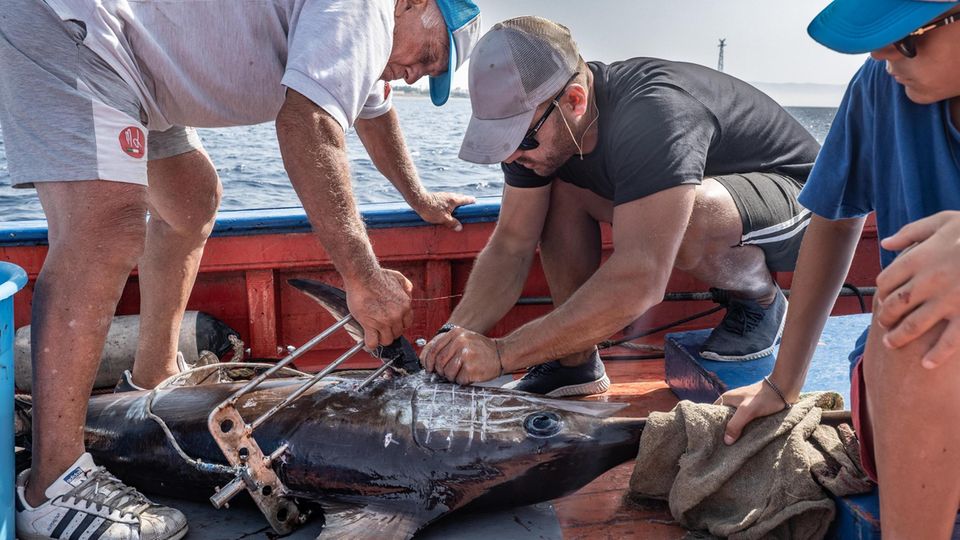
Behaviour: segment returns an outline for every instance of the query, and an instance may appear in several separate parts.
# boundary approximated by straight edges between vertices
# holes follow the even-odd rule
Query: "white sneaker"
[[[18,475],[16,491],[16,531],[18,540],[78,539],[89,540],[179,540],[187,533],[186,517],[179,510],[154,504],[135,489],[124,484],[105,469],[95,465],[89,453],[85,453],[44,492],[48,500],[39,506],[33,508],[26,503],[24,492],[29,469]]]

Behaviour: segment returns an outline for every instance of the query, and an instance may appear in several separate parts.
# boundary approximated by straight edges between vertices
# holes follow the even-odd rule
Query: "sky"
[[[650,56],[697,63],[716,68],[719,38],[726,38],[724,71],[748,82],[761,83],[805,83],[835,85],[834,89],[812,88],[809,92],[795,86],[781,89],[776,86],[763,85],[767,93],[789,92],[789,105],[804,105],[804,95],[816,104],[837,105],[844,86],[865,59],[866,55],[846,55],[831,51],[813,41],[806,33],[806,27],[815,15],[828,4],[827,0],[552,0],[476,0],[482,11],[482,24],[484,31],[500,20],[523,15],[540,15],[569,27],[584,59],[609,62],[637,56]],[[467,71],[465,66],[455,75],[454,86],[467,88]]]

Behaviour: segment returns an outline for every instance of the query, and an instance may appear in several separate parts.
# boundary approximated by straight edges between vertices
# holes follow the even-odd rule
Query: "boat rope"
[[[244,342],[235,334],[228,335],[228,339],[232,347],[232,356],[230,362],[238,362],[242,361],[245,355],[245,351]]]
[[[617,340],[605,340],[597,345],[598,349],[604,349],[616,346],[621,346],[633,340],[637,339],[661,332],[691,321],[705,317],[724,309],[724,306],[716,306],[712,308],[671,322],[664,325],[636,333]]]
[[[214,463],[208,463],[198,458],[191,457],[182,447],[164,420],[153,412],[153,403],[158,392],[174,386],[183,386],[183,381],[189,380],[190,376],[201,373],[205,371],[218,372],[226,370],[247,369],[269,369],[275,366],[268,363],[244,362],[232,362],[227,363],[209,364],[192,368],[170,377],[153,389],[147,397],[145,408],[147,416],[159,425],[164,433],[167,440],[182,460],[191,466],[204,473],[221,473],[236,476],[241,472],[241,468]],[[310,374],[291,368],[284,367],[283,371],[291,376],[310,378]],[[211,374],[207,374],[202,380],[208,378]]]
[[[598,344],[599,350],[617,346],[630,347],[630,341],[658,333],[707,316],[725,308],[721,305],[671,322],[658,327],[646,330],[615,340],[607,340]],[[862,313],[868,312],[865,300],[865,295],[875,295],[876,287],[858,287],[848,283],[843,283],[839,296],[856,296]],[[712,291],[708,293],[673,293],[678,297],[672,299],[693,300],[722,300],[717,294]],[[790,290],[786,288],[783,292],[785,296],[790,297]],[[844,294],[843,290],[849,290],[853,294]],[[725,291],[718,291],[724,294]]]

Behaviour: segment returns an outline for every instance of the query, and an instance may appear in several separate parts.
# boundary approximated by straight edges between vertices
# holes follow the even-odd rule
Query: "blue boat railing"
[[[213,237],[310,232],[310,223],[301,207],[249,210],[228,210],[219,212],[213,233]],[[428,225],[404,202],[368,203],[360,205],[361,216],[369,229],[424,226]],[[47,244],[47,224],[45,220],[31,220],[0,223],[0,247]],[[478,198],[476,203],[458,208],[454,215],[464,224],[496,221],[500,207],[500,196]]]

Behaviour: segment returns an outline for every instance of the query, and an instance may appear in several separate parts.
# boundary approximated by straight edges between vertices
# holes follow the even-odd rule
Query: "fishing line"
[[[412,298],[411,301],[414,302],[429,302],[449,299],[460,298],[465,294],[461,293],[459,294],[455,294],[444,296],[433,297],[425,298]]]
[[[250,369],[263,368],[270,369],[273,365],[265,363],[241,362],[229,362],[231,363],[210,364],[189,369],[168,378],[150,391],[145,404],[145,411],[148,417],[159,425],[164,433],[166,438],[176,452],[186,463],[202,472],[209,472],[229,474],[235,476],[239,473],[239,469],[234,467],[215,463],[207,463],[200,459],[191,457],[183,449],[164,420],[152,411],[153,402],[158,391],[171,387],[180,379],[184,379],[189,375],[203,371],[211,371],[215,372],[224,369],[246,368]],[[282,368],[294,376],[310,378],[310,374],[291,368]]]

